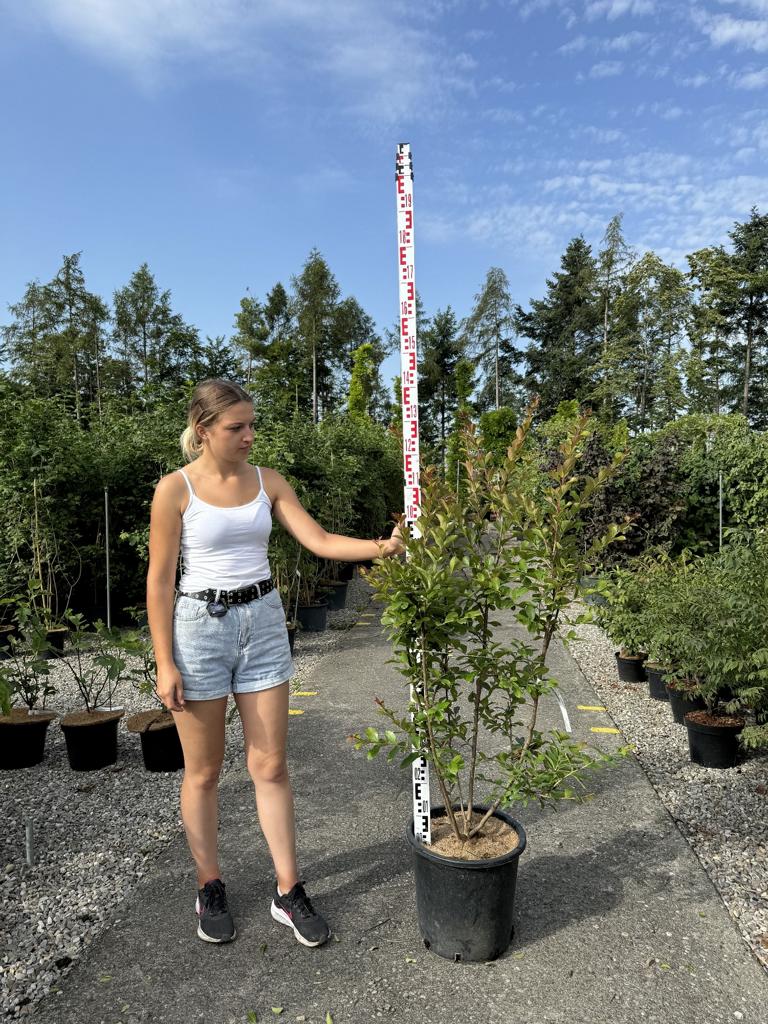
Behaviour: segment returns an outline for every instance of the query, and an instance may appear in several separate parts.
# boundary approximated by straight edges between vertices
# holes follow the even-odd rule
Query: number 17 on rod
[[[418,389],[415,264],[414,259],[413,181],[412,157],[409,144],[402,143],[397,146],[396,166],[397,251],[399,290],[399,322],[400,332],[404,485],[404,508],[406,522],[413,535],[418,535],[417,521],[420,509]],[[426,761],[421,757],[412,763],[414,833],[422,842],[431,843],[429,776]]]

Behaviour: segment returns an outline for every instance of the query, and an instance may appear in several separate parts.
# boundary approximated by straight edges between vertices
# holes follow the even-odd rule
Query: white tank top
[[[260,487],[259,495],[247,504],[228,508],[211,505],[197,496],[186,473],[180,470],[189,491],[189,502],[182,516],[181,548],[183,568],[178,590],[190,592],[208,589],[237,590],[270,577],[267,548],[272,525],[271,502],[264,488],[260,469],[256,466]]]

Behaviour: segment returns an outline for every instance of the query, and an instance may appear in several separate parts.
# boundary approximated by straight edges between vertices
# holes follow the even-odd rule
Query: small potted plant
[[[605,591],[605,603],[597,608],[596,617],[598,622],[618,648],[615,653],[619,678],[623,682],[644,682],[646,678],[644,669],[647,653],[644,649],[647,642],[643,618],[645,597],[645,576],[639,563],[631,567],[618,567],[613,570],[609,584]]]
[[[580,477],[578,465],[588,433],[586,417],[578,420],[560,448],[556,467],[539,471],[540,485],[532,494],[525,442],[532,420],[528,414],[504,460],[495,462],[468,427],[463,442],[467,453],[465,486],[459,495],[435,468],[424,473],[418,536],[405,530],[406,560],[378,560],[368,578],[384,604],[383,622],[394,645],[397,666],[409,688],[409,702],[400,710],[376,701],[389,726],[382,730],[370,727],[350,739],[371,758],[384,749],[405,768],[423,756],[440,794],[440,805],[430,808],[432,843],[419,842],[412,823],[406,834],[413,852],[419,922],[426,946],[450,960],[490,960],[502,954],[511,940],[517,864],[527,842],[524,827],[508,810],[518,805],[582,799],[583,775],[613,762],[618,756],[594,750],[559,729],[542,730],[538,722],[541,701],[558,686],[547,670],[547,652],[579,582],[620,530],[613,525],[584,552],[575,528],[581,513],[613,468],[602,469],[595,478]],[[497,614],[505,612],[519,628],[499,635]],[[586,608],[574,620],[574,625],[592,615]]]
[[[44,635],[37,629],[27,623],[22,614],[21,633],[11,635],[6,659],[0,662],[0,685],[2,713],[0,717],[0,769],[20,769],[38,764],[43,760],[48,726],[57,716],[56,712],[45,707],[46,700],[56,692],[49,679],[49,667],[46,660],[47,644]]]
[[[297,610],[299,598],[299,582],[300,578],[298,545],[281,527],[273,532],[270,544],[269,560],[272,577],[281,599],[285,615],[290,649],[293,654],[297,629]]]
[[[82,710],[70,712],[63,717],[60,724],[64,732],[70,766],[74,771],[86,771],[100,769],[117,761],[117,727],[125,709],[114,705],[115,690],[125,673],[127,662],[121,650],[119,634],[96,621],[93,631],[88,630],[83,614],[68,612],[65,620],[69,630],[70,646],[62,661],[75,683],[84,706]]]
[[[126,674],[141,695],[150,699],[155,706],[127,717],[125,724],[128,731],[139,734],[145,770],[156,772],[169,772],[183,769],[184,763],[182,748],[173,716],[160,701],[156,693],[156,665],[151,637],[147,628],[124,632],[120,641],[121,649],[134,663],[129,663]]]

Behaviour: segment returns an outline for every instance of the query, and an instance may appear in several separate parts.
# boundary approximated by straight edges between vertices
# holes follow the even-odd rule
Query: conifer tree
[[[501,268],[493,267],[488,270],[482,289],[476,294],[474,308],[463,325],[464,343],[475,356],[482,373],[481,388],[477,403],[481,409],[498,408],[502,405],[519,406],[519,391],[520,377],[516,368],[522,356],[515,344],[515,324],[514,313],[507,276]]]
[[[547,282],[547,292],[544,298],[531,300],[529,312],[516,308],[515,322],[519,334],[531,341],[524,355],[527,366],[525,385],[530,396],[539,395],[541,415],[545,418],[554,414],[561,401],[575,398],[582,404],[590,399],[594,391],[596,367],[600,358],[602,337],[601,329],[602,311],[597,288],[596,265],[589,245],[579,235],[569,243],[561,260],[561,268]]]

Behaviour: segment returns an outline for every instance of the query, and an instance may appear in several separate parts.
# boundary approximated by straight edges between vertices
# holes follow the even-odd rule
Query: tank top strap
[[[190,497],[190,501],[195,495],[195,493],[190,480],[184,470],[180,469],[178,471],[182,476],[186,484]]]
[[[255,467],[258,476],[260,487],[260,495],[262,492],[266,493],[264,490],[264,486],[260,467],[257,464]]]

